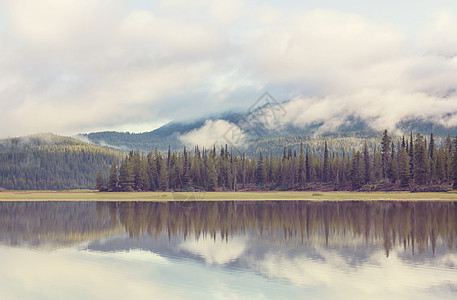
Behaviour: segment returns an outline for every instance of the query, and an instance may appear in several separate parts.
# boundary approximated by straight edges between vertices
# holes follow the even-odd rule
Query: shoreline
[[[0,202],[13,201],[81,201],[130,202],[141,201],[158,202],[181,201],[337,201],[448,201],[457,201],[457,192],[419,192],[415,193],[405,192],[344,192],[294,191],[277,191],[259,192],[255,191],[243,192],[109,192],[87,191],[4,191],[0,193]]]

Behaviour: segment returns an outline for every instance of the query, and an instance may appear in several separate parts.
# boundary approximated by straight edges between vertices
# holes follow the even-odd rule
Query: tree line
[[[0,187],[13,190],[57,190],[80,189],[92,189],[94,180],[96,176],[98,168],[107,168],[115,162],[122,160],[124,154],[122,153],[90,145],[78,144],[44,144],[42,145],[28,145],[21,147],[10,147],[4,151],[0,151]]]
[[[131,151],[118,167],[115,162],[111,165],[108,178],[103,175],[102,168],[98,172],[96,178],[96,188],[101,191],[181,191],[204,190],[208,191],[267,190],[405,190],[419,191],[436,190],[448,190],[452,186],[457,188],[457,136],[452,143],[450,135],[438,146],[432,133],[429,139],[419,133],[413,136],[412,131],[409,137],[397,138],[391,137],[386,129],[378,146],[370,147],[365,142],[361,150],[353,149],[350,155],[329,150],[326,139],[321,152],[312,152],[301,144],[299,149],[284,146],[282,155],[261,152],[252,157],[241,155],[222,145],[218,150],[215,145],[210,149],[195,147],[190,151],[184,147],[183,151],[173,151],[169,149],[167,154],[161,154],[157,149],[147,154]]]

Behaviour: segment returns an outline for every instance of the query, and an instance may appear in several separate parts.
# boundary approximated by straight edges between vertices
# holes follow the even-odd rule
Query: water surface
[[[0,299],[107,299],[135,298],[186,299],[283,299],[324,298],[413,298],[417,299],[454,298],[457,294],[457,202],[344,202],[266,201],[262,202],[170,202],[166,203],[142,202],[0,202]]]

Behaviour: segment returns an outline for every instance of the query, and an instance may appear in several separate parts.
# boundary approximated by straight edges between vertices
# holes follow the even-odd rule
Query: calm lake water
[[[302,299],[306,298],[355,299],[383,298],[396,299],[457,299],[457,203],[445,202],[313,202],[287,201],[283,202],[215,202],[195,203],[185,202],[153,203],[123,202],[4,202],[0,203],[0,299]]]

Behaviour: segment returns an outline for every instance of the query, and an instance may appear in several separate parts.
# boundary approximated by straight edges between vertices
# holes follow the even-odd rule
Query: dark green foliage
[[[457,180],[457,154],[449,136],[445,141],[431,135],[429,145],[423,136],[417,135],[415,140],[403,141],[398,137],[391,138],[385,130],[383,137],[378,139],[376,147],[369,138],[364,142],[359,139],[336,139],[326,136],[324,141],[317,139],[311,140],[289,137],[283,140],[292,146],[281,147],[280,153],[269,151],[269,156],[260,155],[263,151],[259,150],[259,156],[238,155],[226,146],[217,151],[215,147],[200,150],[197,146],[192,150],[172,151],[162,154],[157,150],[146,155],[132,151],[126,156],[119,169],[117,167],[121,154],[103,148],[91,146],[72,139],[52,137],[52,143],[46,142],[39,138],[31,138],[26,142],[20,139],[11,139],[0,144],[0,186],[9,189],[67,189],[84,187],[93,188],[94,182],[98,190],[120,191],[189,190],[233,190],[248,189],[296,190],[313,189],[336,190],[358,189],[362,186],[383,186],[394,189],[407,187],[412,177],[411,186],[424,185],[446,185]],[[347,145],[357,144],[352,154],[347,149]],[[413,152],[413,164],[409,159]],[[388,180],[380,184],[387,176]]]
[[[100,191],[101,192],[106,190],[107,189],[103,175],[101,170],[100,168],[96,176],[96,189]]]
[[[453,188],[456,189],[457,189],[457,135],[454,139],[454,145],[452,158],[451,171],[450,171],[452,178],[453,184]]]
[[[108,184],[108,191],[112,192],[118,190],[118,179],[116,162],[113,162],[110,169],[110,172]]]
[[[119,189],[120,191],[129,192],[134,190],[134,178],[133,167],[131,159],[127,158],[121,166],[119,172]]]
[[[409,150],[414,148],[416,169],[411,170],[409,156],[406,147],[407,143],[397,139],[397,147],[395,147],[391,137],[385,131],[379,148],[370,149],[367,142],[363,143],[362,151],[355,149],[348,155],[330,152],[324,141],[321,153],[312,154],[301,145],[299,149],[284,147],[279,155],[274,156],[272,151],[266,158],[260,151],[258,157],[237,156],[226,146],[220,148],[218,154],[215,147],[210,150],[195,148],[192,153],[185,148],[182,152],[170,151],[163,158],[157,150],[146,156],[131,152],[122,164],[120,186],[124,190],[145,190],[172,190],[179,191],[193,189],[203,189],[208,191],[249,189],[298,190],[318,188],[347,189],[357,190],[366,184],[369,189],[373,186],[383,186],[390,189],[407,188],[412,176],[416,184],[413,188],[417,189],[417,184],[425,185],[431,182],[430,174],[436,173],[445,184],[445,157],[447,144],[433,151],[437,164],[429,164],[430,160],[425,138],[418,133],[413,146],[408,146]],[[125,174],[129,174],[129,165],[133,170],[134,184],[125,183]],[[387,160],[385,164],[388,181],[384,180],[382,165],[383,158]]]
[[[353,156],[351,162],[350,179],[352,187],[355,191],[361,188],[363,184],[364,178],[363,174],[362,161],[361,155],[359,151],[357,151]]]
[[[165,191],[168,189],[169,185],[169,175],[166,160],[162,158],[161,163],[160,172],[159,189],[163,191]]]
[[[415,183],[421,185],[427,183],[428,179],[428,155],[427,151],[425,138],[421,134],[417,134],[414,144],[414,167],[413,171],[414,179]]]
[[[329,178],[329,156],[327,144],[327,141],[325,141],[324,144],[324,149],[323,168],[323,174],[322,179],[324,183],[327,183]]]
[[[406,151],[406,149],[402,148],[400,153],[399,166],[399,175],[400,183],[402,187],[406,187],[408,184],[410,177],[410,172],[409,157]]]
[[[371,180],[371,161],[367,143],[365,141],[363,149],[363,154],[364,172],[364,184],[369,183]]]
[[[257,161],[257,165],[256,169],[255,176],[256,185],[259,187],[264,187],[265,181],[264,174],[264,170],[263,157],[261,152],[260,151],[259,157]]]
[[[23,190],[44,190],[93,189],[98,170],[101,169],[104,178],[108,177],[109,166],[114,162],[118,161],[123,157],[121,153],[83,143],[74,139],[47,134],[22,138],[8,139],[0,141],[0,187],[8,189]]]
[[[382,174],[383,178],[387,178],[388,177],[389,159],[391,152],[391,138],[388,134],[388,130],[385,130],[383,134],[382,140],[381,143],[381,153],[382,161],[381,159]]]

